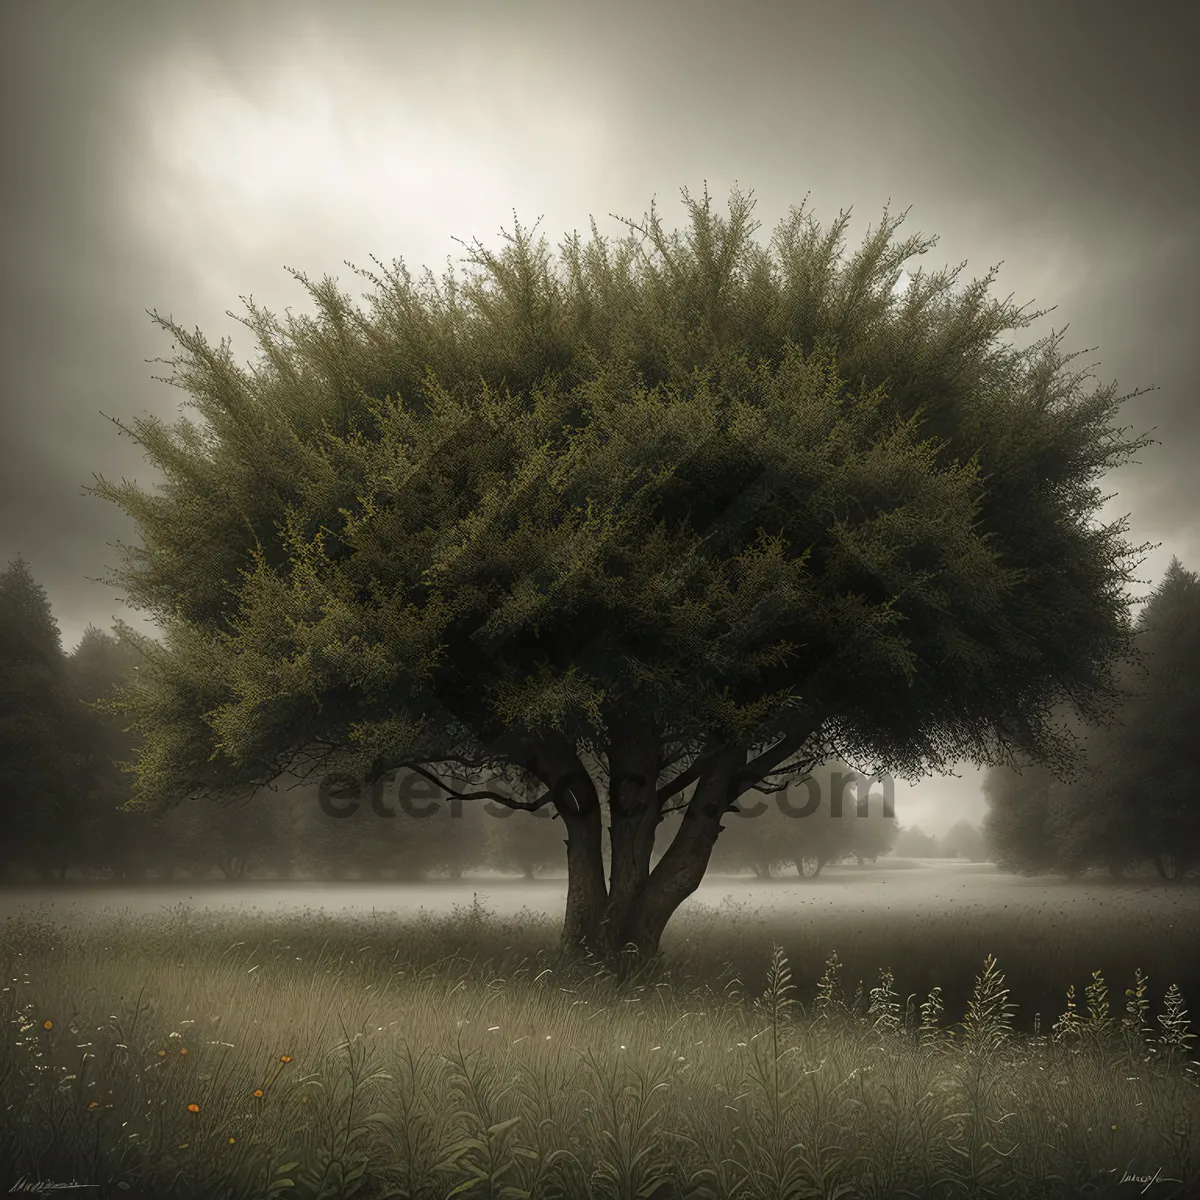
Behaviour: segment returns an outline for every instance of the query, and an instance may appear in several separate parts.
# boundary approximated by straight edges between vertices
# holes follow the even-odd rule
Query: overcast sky
[[[705,181],[723,214],[733,182],[755,194],[762,241],[803,197],[824,225],[853,205],[846,249],[853,251],[884,210],[912,208],[902,232],[940,235],[920,265],[931,271],[966,260],[962,283],[1004,260],[993,293],[1054,311],[1021,336],[1024,343],[1071,323],[1065,346],[1123,392],[1156,387],[1127,406],[1125,421],[1161,441],[1111,481],[1110,515],[1130,514],[1132,540],[1156,542],[1142,572],[1153,583],[1173,555],[1200,569],[1200,471],[1196,470],[1200,227],[1197,77],[1198,5],[1024,0],[1003,3],[687,2],[333,4],[142,0],[7,0],[0,9],[3,105],[3,394],[6,472],[0,478],[0,566],[20,554],[48,591],[68,649],[88,625],[138,619],[100,579],[116,560],[110,544],[137,535],[116,507],[81,492],[93,477],[155,479],[136,446],[102,415],[178,417],[184,394],[150,377],[169,374],[170,339],[146,309],[202,329],[213,343],[230,334],[239,362],[254,354],[252,334],[225,313],[249,295],[275,313],[313,311],[308,296],[283,266],[334,276],[358,300],[370,286],[343,264],[403,259],[415,278],[466,254],[454,236],[499,250],[516,214],[556,246],[570,231],[627,234],[611,214],[640,221],[654,196],[667,231],[687,225],[679,188],[700,196]],[[897,791],[897,816],[934,832],[984,811],[975,770]]]

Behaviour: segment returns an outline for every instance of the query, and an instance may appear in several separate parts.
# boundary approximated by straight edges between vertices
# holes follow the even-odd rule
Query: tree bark
[[[726,743],[706,746],[693,765],[661,790],[658,783],[662,760],[662,738],[656,722],[649,716],[615,711],[607,710],[611,860],[608,881],[605,877],[600,800],[595,786],[568,737],[555,731],[509,732],[492,744],[491,751],[520,766],[544,783],[567,832],[568,889],[560,947],[567,959],[591,952],[623,973],[629,965],[656,957],[669,919],[702,882],[724,818],[740,795],[806,746],[821,723],[796,710],[784,715],[782,740],[747,764],[746,746]],[[677,798],[694,780],[695,788],[675,836],[652,871],[649,865],[666,798]]]
[[[560,948],[565,957],[576,958],[597,941],[607,899],[602,852],[602,831],[600,805],[595,786],[571,744],[560,733],[510,733],[500,739],[496,748],[547,786],[566,830],[568,886]]]
[[[614,958],[632,942],[641,953],[643,946],[634,934],[633,915],[646,902],[650,879],[650,864],[657,827],[662,818],[663,804],[657,793],[663,751],[657,732],[649,722],[632,720],[614,715],[609,720],[611,739],[609,748],[610,874],[607,903],[601,930],[601,949],[606,958]],[[650,954],[657,952],[657,940]]]
[[[671,917],[687,897],[694,893],[704,877],[716,840],[722,830],[721,821],[736,798],[735,775],[746,763],[745,750],[738,746],[720,750],[699,780],[675,837],[646,881],[638,904],[629,916],[625,937],[626,943],[635,946],[640,958],[649,958],[657,954],[662,935]]]

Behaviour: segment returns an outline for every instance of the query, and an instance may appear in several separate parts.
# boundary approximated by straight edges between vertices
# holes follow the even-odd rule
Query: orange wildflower
[[[52,1021],[46,1020],[43,1025],[43,1028],[48,1031],[52,1029],[53,1025]]]
[[[199,1107],[196,1103],[191,1103],[187,1105],[187,1111],[194,1114],[199,1112]]]

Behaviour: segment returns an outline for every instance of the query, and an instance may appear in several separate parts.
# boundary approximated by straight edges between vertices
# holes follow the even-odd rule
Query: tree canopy
[[[520,226],[499,258],[476,244],[469,259],[485,271],[460,290],[452,272],[415,289],[402,263],[378,277],[369,315],[335,288],[297,273],[321,315],[279,321],[245,301],[262,354],[246,371],[202,336],[152,313],[182,348],[169,381],[187,390],[202,422],[141,419],[127,427],[165,480],[153,490],[99,479],[92,490],[136,519],[142,545],[125,548],[111,581],[162,624],[163,638],[118,704],[144,738],[136,776],[141,797],[251,790],[286,769],[345,770],[372,780],[397,767],[473,771],[542,785],[531,802],[482,786],[454,795],[556,809],[566,829],[569,882],[564,947],[589,941],[653,952],[668,918],[700,882],[728,809],[747,788],[770,789],[835,753],[869,772],[914,777],[960,760],[1007,761],[1018,746],[1052,766],[1070,762],[1071,746],[1049,719],[1061,701],[1092,717],[1110,709],[1114,666],[1131,648],[1126,588],[1136,561],[1121,524],[1099,523],[1099,479],[1147,442],[1115,426],[1116,385],[1087,392],[1054,335],[1020,351],[1001,337],[1039,317],[987,296],[995,271],[956,292],[957,271],[914,275],[902,296],[893,291],[904,263],[937,239],[891,239],[902,218],[885,218],[847,264],[840,257],[847,212],[825,232],[802,206],[780,224],[768,249],[753,242],[752,201],[734,190],[728,222],[712,212],[706,188],[702,204],[685,195],[692,231],[666,237],[654,212],[621,243],[565,241],[559,270]],[[683,809],[677,833],[651,869],[656,830],[670,809]],[[602,813],[608,813],[612,862],[606,879],[600,841]]]

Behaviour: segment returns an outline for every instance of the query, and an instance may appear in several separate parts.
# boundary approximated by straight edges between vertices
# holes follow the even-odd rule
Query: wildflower
[[[292,1056],[288,1055],[281,1055],[280,1061],[285,1064],[292,1062]]]
[[[51,1020],[46,1020],[43,1024],[43,1028],[48,1031],[53,1028],[53,1024]]]
[[[234,1137],[230,1137],[227,1142],[231,1145],[235,1144],[236,1140]]]
[[[95,1109],[99,1107],[99,1102],[93,1100],[88,1106],[89,1111]]]
[[[188,1049],[181,1047],[180,1050],[180,1055],[185,1057],[188,1053]]]
[[[187,1111],[191,1113],[195,1114],[199,1112],[199,1107],[196,1103],[191,1103],[187,1105]]]
[[[261,1099],[264,1093],[262,1089],[256,1089],[253,1093],[254,1097]]]
[[[1112,1123],[1111,1128],[1112,1132],[1117,1130],[1117,1125]]]
[[[161,1049],[157,1052],[159,1057],[165,1057],[167,1053],[166,1049]]]

